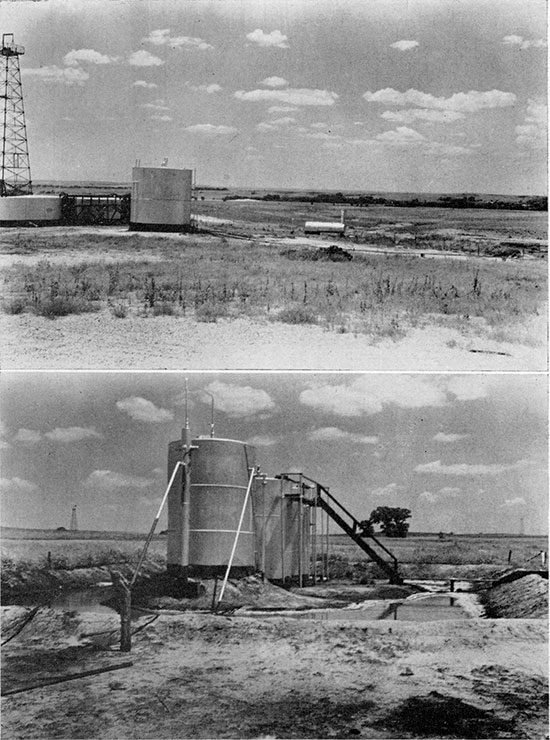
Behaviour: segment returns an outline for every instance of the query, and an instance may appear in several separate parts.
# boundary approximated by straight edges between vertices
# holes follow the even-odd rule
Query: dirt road
[[[164,614],[133,637],[132,667],[5,697],[3,701],[4,738],[324,738],[406,738],[410,737],[513,738],[544,738],[547,729],[546,672],[546,620],[477,620],[430,622],[323,622],[277,618],[229,617],[189,614]],[[109,615],[89,615],[85,621],[75,615],[44,610],[24,631],[25,639],[16,637],[4,647],[4,680],[25,685],[40,666],[64,673],[122,658],[121,654],[94,650],[81,632],[100,631],[115,623]],[[70,661],[59,663],[70,652]]]

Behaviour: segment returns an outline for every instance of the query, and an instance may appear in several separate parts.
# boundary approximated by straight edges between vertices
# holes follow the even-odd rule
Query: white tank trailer
[[[0,198],[0,226],[39,226],[58,225],[61,220],[61,198],[56,195],[21,195],[19,196],[8,196]]]
[[[178,169],[162,167],[135,167],[132,171],[132,187],[130,225],[130,230],[141,231],[163,231],[178,232],[191,230],[191,211],[193,172],[189,169]]]

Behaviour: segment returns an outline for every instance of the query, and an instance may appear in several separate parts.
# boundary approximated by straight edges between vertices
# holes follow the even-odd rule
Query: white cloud
[[[172,117],[166,114],[155,114],[151,116],[151,120],[162,122],[168,122],[173,120]]]
[[[42,437],[41,433],[38,431],[24,428],[20,428],[15,435],[13,439],[14,442],[19,442],[25,444],[35,444],[41,441]]]
[[[37,492],[39,489],[37,485],[27,480],[16,477],[10,479],[6,478],[0,478],[0,492],[4,494],[29,495]]]
[[[537,39],[525,39],[521,36],[512,34],[504,37],[502,43],[508,46],[517,46],[521,49],[525,50],[531,48],[544,48],[548,45],[545,40],[541,38]]]
[[[25,76],[33,76],[40,77],[45,83],[58,83],[70,85],[83,85],[89,78],[89,73],[78,67],[71,67],[61,68],[54,65],[37,68],[25,68],[20,72]]]
[[[277,101],[297,106],[332,106],[339,97],[336,93],[330,91],[318,89],[298,88],[287,88],[285,89],[278,89],[266,90],[260,89],[248,91],[236,91],[234,95],[239,100],[250,102]]]
[[[464,401],[481,399],[486,397],[490,388],[494,383],[493,379],[488,375],[458,375],[447,378],[442,379],[447,392],[455,396],[457,400]]]
[[[164,61],[158,57],[153,55],[146,50],[139,50],[132,53],[128,58],[128,62],[131,66],[144,67],[164,65]]]
[[[196,91],[205,92],[208,94],[214,94],[224,89],[219,84],[215,83],[210,84],[194,85],[190,84],[188,85],[192,90]]]
[[[519,506],[525,506],[527,501],[522,497],[513,497],[515,498],[505,500],[504,504],[501,505],[501,508],[513,508]]]
[[[465,113],[472,113],[484,109],[508,107],[514,105],[517,97],[514,93],[500,91],[495,89],[483,92],[472,90],[468,92],[458,92],[447,98],[438,97],[414,89],[410,89],[402,93],[390,87],[373,92],[368,91],[362,95],[367,102],[381,103],[395,105],[408,106],[412,105],[424,108],[454,111]]]
[[[298,107],[288,105],[284,106],[276,106],[278,105],[269,107],[267,112],[270,114],[277,113],[281,113],[294,112],[300,109],[296,108]]]
[[[154,403],[142,397],[134,397],[126,398],[116,402],[116,407],[121,411],[127,414],[133,419],[148,423],[160,423],[167,422],[173,419],[173,412],[166,409],[156,407]]]
[[[285,87],[289,85],[288,81],[283,78],[276,76],[272,76],[266,78],[262,80],[260,84],[269,87],[274,88]]]
[[[154,484],[153,480],[138,476],[128,475],[114,471],[108,470],[95,470],[82,482],[85,488],[110,491],[119,488],[137,488],[142,489]]]
[[[235,127],[223,125],[215,125],[209,123],[205,124],[197,124],[185,127],[185,130],[194,133],[210,135],[227,135],[239,133],[239,130]]]
[[[214,47],[202,39],[197,37],[181,36],[170,36],[170,29],[158,29],[150,32],[150,34],[142,39],[143,42],[158,46],[166,45],[175,48],[187,47],[196,48],[203,50],[211,49]]]
[[[537,149],[545,149],[547,145],[547,130],[548,110],[546,105],[542,100],[534,99],[529,99],[523,124],[515,126],[516,140],[517,144],[523,147]]]
[[[444,443],[452,443],[459,440],[467,437],[469,435],[438,432],[433,438],[434,441]]]
[[[361,444],[368,444],[366,445],[376,444],[379,442],[379,438],[375,436],[366,436],[355,433],[345,431],[337,427],[324,427],[315,430],[308,435],[310,440],[319,441],[345,440]]]
[[[234,418],[251,416],[263,412],[275,410],[275,404],[267,392],[261,389],[256,389],[249,386],[244,386],[216,381],[210,384],[204,389],[214,397],[215,408]],[[211,403],[209,395],[204,394],[201,399],[206,403]]]
[[[96,51],[92,49],[81,49],[77,50],[73,49],[64,56],[63,60],[66,65],[72,66],[76,66],[81,62],[99,65],[111,64],[115,59]]]
[[[161,111],[165,111],[171,109],[165,103],[164,99],[158,99],[152,102],[142,104],[141,107]]]
[[[428,378],[405,375],[363,375],[346,384],[336,385],[325,383],[312,384],[310,388],[301,393],[300,402],[305,405],[342,416],[359,416],[379,413],[385,406],[394,405],[406,408],[416,408],[446,405],[446,394],[433,382]]]
[[[287,126],[291,124],[296,123],[296,118],[289,116],[285,116],[287,117],[283,117],[270,121],[271,124],[275,126]]]
[[[370,492],[372,496],[379,497],[383,497],[390,496],[394,495],[400,491],[404,491],[404,487],[395,483],[391,483],[383,487],[379,487],[375,488]]]
[[[394,130],[392,130],[381,133],[376,136],[376,140],[385,143],[395,145],[404,145],[417,144],[420,142],[425,141],[425,137],[413,129],[403,126],[399,126]]]
[[[246,443],[253,446],[262,447],[272,446],[277,443],[277,438],[264,435],[255,435],[246,440]]]
[[[269,47],[288,48],[288,37],[280,32],[279,30],[275,30],[269,33],[266,33],[262,30],[258,28],[246,35],[246,38],[262,47]]]
[[[147,89],[151,89],[156,88],[159,86],[155,83],[153,83],[147,82],[143,80],[136,80],[132,85],[132,86],[145,88]]]
[[[381,118],[392,122],[407,123],[412,123],[418,120],[433,123],[450,123],[465,118],[464,114],[457,111],[453,111],[430,109],[416,109],[404,109],[396,111],[385,111],[381,114]]]
[[[269,123],[265,122],[261,122],[256,126],[256,130],[263,133],[268,132],[270,132],[276,130],[275,126]]]
[[[523,459],[513,464],[473,464],[461,463],[446,465],[437,460],[429,463],[419,465],[414,468],[414,472],[444,475],[465,476],[496,476],[504,473],[523,469],[532,463]]]
[[[93,428],[76,427],[61,428],[57,427],[51,431],[44,434],[44,436],[55,442],[66,443],[76,442],[85,439],[96,438],[100,438],[103,436]]]
[[[436,493],[428,491],[424,491],[419,495],[419,499],[431,503],[435,503],[445,498],[452,498],[456,497],[458,493],[460,493],[461,489],[457,487],[443,487]]]
[[[461,491],[462,490],[458,487],[452,487],[446,486],[448,487],[444,487],[439,490],[439,494],[442,496],[456,497]]]
[[[419,42],[415,40],[400,40],[390,44],[390,48],[395,48],[401,51],[406,51],[414,48],[419,46]]]

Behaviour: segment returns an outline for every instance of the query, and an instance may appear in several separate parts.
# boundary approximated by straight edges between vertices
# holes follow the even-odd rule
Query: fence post
[[[112,570],[111,574],[115,595],[120,609],[121,625],[121,629],[120,648],[121,652],[131,652],[131,592],[127,582],[120,572]]]

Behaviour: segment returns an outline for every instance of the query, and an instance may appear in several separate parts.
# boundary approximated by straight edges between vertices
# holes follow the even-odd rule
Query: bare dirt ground
[[[242,319],[220,320],[216,324],[199,323],[190,318],[158,317],[147,319],[132,316],[120,321],[107,312],[63,317],[54,321],[28,314],[0,317],[0,335],[2,343],[2,369],[129,369],[227,369],[236,370],[259,369],[289,370],[298,369],[327,370],[398,370],[525,371],[543,371],[547,368],[545,347],[500,342],[463,335],[457,330],[446,328],[414,329],[403,340],[384,339],[373,345],[364,335],[339,334],[314,326],[288,325]]]
[[[80,615],[44,610],[3,648],[4,682],[13,688],[45,675],[74,673],[131,659],[133,666],[3,697],[3,738],[345,738],[545,738],[547,729],[546,674],[546,620],[475,620],[435,622],[321,622],[278,618],[228,617],[203,614],[163,614],[134,636],[131,655],[108,651],[100,637],[90,638],[83,635],[114,628],[118,618],[95,614]],[[4,607],[4,624],[21,617],[21,607]],[[5,609],[20,610],[9,617]]]

